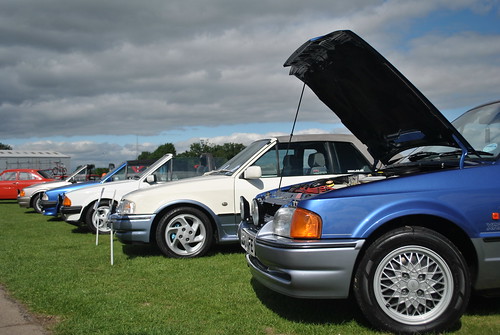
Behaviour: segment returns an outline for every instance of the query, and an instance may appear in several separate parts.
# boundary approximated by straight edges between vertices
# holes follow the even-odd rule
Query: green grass
[[[289,298],[273,292],[253,281],[244,260],[244,255],[237,246],[218,247],[211,255],[201,258],[184,260],[164,258],[155,248],[147,246],[126,246],[115,240],[114,249],[114,265],[110,265],[110,247],[109,236],[101,236],[99,245],[95,246],[95,236],[60,220],[43,216],[19,207],[15,201],[0,201],[0,281],[13,297],[24,303],[31,311],[47,320],[56,320],[47,325],[56,334],[262,334],[267,335],[292,334],[380,334],[368,327],[352,300],[304,300]],[[500,334],[500,299],[474,298],[454,334]]]

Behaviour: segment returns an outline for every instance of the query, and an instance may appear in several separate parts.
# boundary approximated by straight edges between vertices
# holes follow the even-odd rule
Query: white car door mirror
[[[150,184],[152,184],[156,182],[156,175],[152,174],[153,175],[148,175],[146,178],[146,182]]]
[[[244,173],[243,176],[244,179],[257,179],[261,178],[262,174],[262,171],[260,166],[251,166],[247,168]]]

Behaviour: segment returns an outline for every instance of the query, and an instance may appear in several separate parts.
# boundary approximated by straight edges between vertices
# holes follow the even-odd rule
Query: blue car
[[[41,198],[40,204],[44,215],[51,216],[57,216],[62,203],[62,198],[65,193],[71,191],[99,183],[104,183],[113,181],[130,179],[137,175],[154,162],[154,160],[132,160],[124,162],[108,173],[101,179],[96,181],[91,181],[79,183],[75,183],[45,191]]]
[[[442,332],[456,324],[466,308],[472,291],[490,294],[499,292],[500,280],[500,101],[484,104],[467,112],[451,123],[395,68],[373,48],[351,31],[338,31],[308,41],[289,57],[285,65],[291,67],[290,73],[304,82],[340,119],[353,134],[364,143],[380,168],[372,175],[324,179],[265,192],[252,199],[241,199],[242,217],[238,232],[241,246],[246,250],[246,261],[254,278],[272,290],[297,298],[330,299],[343,299],[353,294],[364,316],[375,328],[396,333]]]

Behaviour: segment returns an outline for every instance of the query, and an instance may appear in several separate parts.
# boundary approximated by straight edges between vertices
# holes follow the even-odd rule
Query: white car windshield
[[[211,174],[219,174],[232,175],[241,165],[245,163],[259,151],[265,146],[271,142],[268,138],[264,140],[260,140],[252,143],[242,151],[235,156],[218,169]]]

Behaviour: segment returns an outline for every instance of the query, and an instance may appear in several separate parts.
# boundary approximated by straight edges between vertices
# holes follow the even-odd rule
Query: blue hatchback
[[[75,183],[45,191],[42,196],[40,204],[44,215],[51,216],[57,216],[62,203],[62,198],[65,193],[71,191],[99,183],[104,183],[119,180],[123,180],[132,178],[141,172],[154,162],[153,160],[132,160],[124,162],[97,181],[91,181],[79,183]]]
[[[293,74],[310,87],[316,94],[367,147],[375,161],[374,165],[383,164],[375,175],[343,177],[290,186],[260,194],[254,200],[241,199],[242,219],[239,229],[240,243],[246,251],[246,260],[255,279],[277,292],[300,298],[345,298],[353,293],[363,314],[376,328],[397,333],[441,332],[455,324],[465,310],[472,290],[489,293],[500,288],[500,112],[500,102],[489,103],[470,110],[451,123],[396,69],[366,42],[350,31],[338,31],[306,42],[285,63]]]

